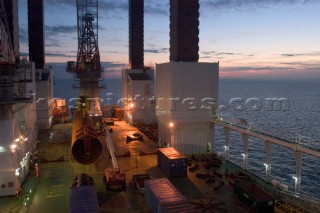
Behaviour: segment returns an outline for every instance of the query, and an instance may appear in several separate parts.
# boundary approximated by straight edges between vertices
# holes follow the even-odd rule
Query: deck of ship
[[[105,168],[111,168],[111,162],[107,150],[97,164],[87,166],[79,164],[71,159],[70,150],[70,138],[72,125],[68,124],[62,124],[56,125],[47,133],[42,133],[39,138],[40,140],[39,148],[41,155],[39,159],[39,178],[36,177],[34,170],[30,173],[26,181],[23,186],[23,190],[21,195],[18,199],[14,197],[0,198],[0,212],[43,212],[44,210],[48,213],[53,212],[68,212],[69,204],[69,190],[75,176],[85,172],[94,178],[96,188],[101,212],[151,212],[143,198],[131,185],[132,176],[136,174],[148,173],[153,178],[160,178],[165,176],[157,165],[157,160],[156,155],[151,155],[139,156],[140,151],[149,152],[156,150],[156,144],[145,136],[143,141],[134,141],[127,144],[126,135],[139,130],[123,121],[118,121],[112,127],[113,131],[112,136],[116,153],[120,154],[130,150],[131,157],[118,157],[118,163],[120,168],[126,172],[127,184],[127,188],[126,192],[114,192],[106,191],[103,181],[102,174]],[[245,212],[249,209],[243,205],[237,200],[233,194],[233,188],[229,183],[228,178],[223,176],[216,183],[224,182],[224,184],[219,190],[215,190],[215,185],[204,181],[196,177],[197,172],[213,174],[213,171],[208,171],[202,166],[203,162],[199,162],[200,166],[199,170],[195,172],[188,172],[188,177],[180,178],[169,178],[175,187],[191,201],[207,203],[206,208],[225,209],[228,211],[214,211],[217,212]],[[218,172],[223,173],[227,167],[230,172],[242,170],[241,168],[229,162],[223,162]],[[252,177],[271,189],[273,188],[261,179],[257,177]],[[139,157],[139,167],[136,169],[136,158]]]

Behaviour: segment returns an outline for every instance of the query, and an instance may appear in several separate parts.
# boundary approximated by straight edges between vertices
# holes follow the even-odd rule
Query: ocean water
[[[316,148],[320,150],[320,86],[319,82],[313,81],[273,81],[236,80],[221,80],[219,87],[219,115],[231,118],[236,122],[241,118],[254,128],[292,140],[296,140],[300,137],[300,143]],[[295,173],[295,164],[294,151],[282,147],[277,145],[272,145],[272,160],[271,173],[272,179],[276,179],[294,189],[294,180],[292,177]],[[314,195],[320,198],[320,159],[304,155],[302,157],[302,173],[301,190]],[[249,170],[254,171],[265,178],[265,168],[264,164],[266,160],[265,148],[263,141],[249,137],[248,160]],[[243,148],[240,133],[231,132],[230,139],[230,160],[236,162],[242,162],[242,158]],[[223,153],[224,149],[224,139],[223,128],[216,126],[215,139],[215,149]],[[283,104],[275,103],[272,109],[269,99],[283,99]]]
[[[320,84],[315,81],[283,81],[277,80],[273,81],[243,80],[232,80],[222,79],[219,83],[219,95],[218,114],[237,122],[244,119],[250,125],[254,128],[283,137],[293,140],[300,138],[300,143],[320,149]],[[293,151],[277,145],[272,145],[272,160],[271,173],[272,179],[276,179],[294,189],[294,180],[292,177],[295,173],[295,160]],[[312,194],[320,198],[320,159],[304,155],[302,156],[302,176],[301,187],[302,191]],[[255,172],[263,178],[265,175],[265,168],[264,164],[266,159],[264,145],[263,141],[249,137],[249,146],[248,163],[249,169]],[[121,79],[108,79],[104,81],[107,85],[107,90],[101,91],[99,97],[103,99],[103,103],[112,104],[121,98]],[[55,97],[70,99],[78,96],[79,91],[72,89],[73,80],[55,80]],[[242,163],[242,156],[243,150],[240,133],[235,132],[231,132],[230,139],[230,160],[234,162],[238,162]],[[215,131],[215,138],[214,149],[223,154],[224,138],[223,127],[216,126]],[[69,101],[69,106],[76,103],[73,101]],[[271,99],[280,101],[272,102]]]

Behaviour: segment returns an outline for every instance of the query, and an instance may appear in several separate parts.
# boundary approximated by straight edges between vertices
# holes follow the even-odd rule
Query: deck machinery
[[[77,61],[68,61],[67,67],[67,71],[74,74],[75,84],[73,84],[73,89],[80,89],[80,97],[77,105],[79,110],[75,113],[73,127],[72,153],[75,160],[82,164],[89,164],[94,163],[99,160],[102,154],[102,146],[100,138],[99,127],[102,124],[99,94],[99,89],[106,88],[99,82],[102,82],[101,77],[103,70],[101,66],[98,42],[98,0],[77,0],[77,17],[78,39],[78,44]]]
[[[107,126],[105,130],[106,134],[106,142],[109,150],[110,156],[112,163],[113,169],[105,169],[105,173],[104,174],[103,179],[106,185],[106,190],[118,190],[123,191],[121,190],[126,190],[126,174],[122,171],[120,170],[115,154],[112,138],[110,132],[110,130]]]

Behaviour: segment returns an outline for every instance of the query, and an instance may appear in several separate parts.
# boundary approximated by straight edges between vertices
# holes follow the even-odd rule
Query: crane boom
[[[106,189],[108,190],[113,189],[122,190],[126,190],[126,174],[122,171],[120,171],[120,170],[117,159],[116,158],[115,152],[111,135],[108,127],[105,127],[104,132],[106,132],[106,141],[109,151],[112,162],[113,170],[105,169],[104,179],[106,184]]]
[[[119,169],[118,163],[115,155],[115,152],[112,139],[109,131],[108,127],[104,127],[107,129],[105,129],[106,135],[106,141],[110,154],[114,170],[115,169]]]

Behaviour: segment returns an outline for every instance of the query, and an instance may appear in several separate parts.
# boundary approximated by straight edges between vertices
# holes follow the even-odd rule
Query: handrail
[[[320,158],[320,148],[314,147],[301,143],[298,142],[300,141],[287,139],[280,136],[276,136],[268,133],[262,132],[260,130],[254,129],[249,126],[246,124],[239,124],[235,122],[233,122],[225,118],[219,117],[215,117],[213,122],[217,124],[241,133],[249,135],[258,138],[263,139],[263,140],[277,144],[294,150],[295,151],[300,151],[306,154],[314,156]]]

